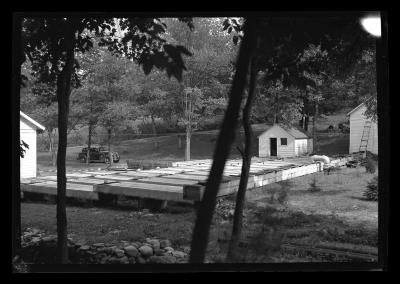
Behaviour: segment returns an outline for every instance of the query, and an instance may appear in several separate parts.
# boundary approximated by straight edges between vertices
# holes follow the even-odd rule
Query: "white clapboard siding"
[[[36,177],[36,130],[32,129],[29,130],[25,129],[25,130],[21,129],[20,132],[20,139],[24,141],[29,147],[29,149],[26,149],[25,153],[23,158],[20,158],[20,172],[21,178],[27,178]]]
[[[311,138],[309,138],[307,142],[307,153],[312,153],[313,151],[313,139]]]
[[[27,178],[31,178],[36,177],[37,171],[37,164],[36,166],[37,158],[37,151],[36,147],[37,137],[37,130],[44,130],[45,128],[37,122],[22,112],[20,110],[20,140],[24,141],[28,146],[29,148],[25,149],[24,157],[20,159],[20,178],[22,179]]]
[[[299,156],[307,153],[308,152],[307,145],[307,139],[296,139],[295,142],[295,156]]]
[[[367,119],[364,115],[366,108],[363,104],[362,106],[357,109],[350,114],[350,140],[349,153],[358,152],[360,145],[365,123]],[[375,154],[378,154],[378,130],[377,123],[373,122],[371,126],[370,132],[369,134],[367,150]]]

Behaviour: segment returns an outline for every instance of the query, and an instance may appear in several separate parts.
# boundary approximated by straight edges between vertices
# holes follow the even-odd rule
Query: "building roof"
[[[45,130],[45,127],[40,124],[21,111],[20,112],[20,119],[21,117],[23,118],[29,122],[31,124],[38,130]]]
[[[296,127],[286,128],[280,125],[283,129],[284,129],[292,136],[296,139],[305,139],[309,138],[307,134],[301,130]]]
[[[364,102],[362,103],[346,114],[346,116],[349,116],[350,115],[357,110],[362,107],[365,103]]]
[[[365,105],[365,103],[374,98],[371,96],[368,98],[363,102],[356,107],[348,113],[347,112],[347,116],[351,115],[351,114],[360,108],[364,105]]]
[[[281,124],[275,124],[272,126],[277,126],[281,128],[287,132],[290,135],[296,139],[308,139],[309,137],[304,131],[298,128],[293,126],[291,127],[284,126]],[[270,128],[259,135],[258,137],[269,131],[272,127]]]

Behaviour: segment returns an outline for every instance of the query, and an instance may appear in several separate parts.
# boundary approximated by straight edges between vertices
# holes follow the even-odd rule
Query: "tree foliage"
[[[190,262],[204,262],[211,220],[215,207],[215,199],[221,179],[223,170],[228,154],[222,148],[230,148],[234,138],[234,134],[242,100],[245,80],[248,72],[250,55],[257,54],[257,70],[265,71],[264,78],[267,85],[279,80],[284,87],[298,87],[303,90],[307,90],[307,86],[314,88],[319,85],[317,81],[308,78],[307,73],[319,75],[314,69],[313,65],[302,64],[300,60],[303,53],[310,45],[321,46],[321,50],[327,50],[329,57],[329,61],[337,65],[336,71],[343,72],[349,68],[357,59],[365,47],[366,35],[360,26],[358,16],[348,14],[340,17],[326,17],[322,15],[317,17],[269,16],[259,19],[248,18],[243,25],[229,21],[224,21],[224,29],[234,31],[238,34],[243,31],[243,40],[239,54],[236,73],[224,122],[216,146],[216,151],[220,156],[214,155],[214,160],[199,209],[193,234]],[[254,49],[256,35],[260,37],[259,49]],[[313,96],[317,101],[319,96],[317,91]],[[244,56],[245,51],[251,54]]]
[[[58,119],[59,141],[57,160],[57,227],[59,258],[60,263],[67,263],[68,259],[67,240],[66,193],[66,171],[65,166],[67,139],[67,130],[69,107],[69,99],[72,87],[80,87],[82,73],[78,72],[80,65],[74,53],[84,53],[93,48],[94,36],[100,37],[100,44],[117,53],[137,62],[143,69],[146,74],[150,73],[153,67],[166,71],[169,77],[173,76],[180,81],[184,67],[182,55],[192,55],[189,51],[182,46],[168,44],[161,36],[165,31],[166,25],[158,18],[126,18],[116,21],[112,18],[100,17],[85,18],[77,16],[66,17],[26,18],[22,19],[22,50],[27,56],[31,62],[32,68],[39,82],[45,83],[56,89],[58,105]],[[124,32],[121,38],[117,34],[117,23]],[[182,20],[191,26],[191,18],[183,18]]]

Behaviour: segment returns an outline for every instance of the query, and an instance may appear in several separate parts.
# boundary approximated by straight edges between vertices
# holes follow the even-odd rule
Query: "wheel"
[[[105,157],[104,160],[105,163],[109,163],[110,159],[109,161],[109,157]]]

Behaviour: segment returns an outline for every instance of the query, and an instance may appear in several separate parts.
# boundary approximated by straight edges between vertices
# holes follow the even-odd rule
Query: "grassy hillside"
[[[154,138],[152,137],[130,140],[124,140],[117,142],[113,145],[113,150],[118,152],[121,157],[121,162],[125,162],[128,158],[140,161],[146,160],[151,162],[162,161],[179,161],[184,160],[185,154],[185,142],[183,141],[182,148],[178,148],[178,134],[168,134]],[[337,128],[337,124],[347,122],[346,111],[334,115],[326,117],[322,117],[317,120],[317,153],[326,155],[343,154],[348,153],[349,141],[349,135],[336,132],[327,134],[326,130],[330,124]],[[212,157],[218,133],[218,130],[195,132],[192,137],[191,142],[191,159],[206,159]],[[252,126],[254,135],[253,155],[257,155],[258,151],[258,141],[257,136],[267,129],[268,125],[258,124]],[[230,158],[238,158],[240,155],[235,146],[243,147],[244,137],[243,130],[237,132],[236,139],[232,147]],[[67,152],[67,159],[68,163],[80,164],[76,159],[78,154],[85,145],[68,147]],[[42,165],[49,165],[51,159],[49,152],[38,152],[38,163]],[[153,146],[155,138],[160,143],[157,149]],[[312,120],[309,129],[312,134]]]

